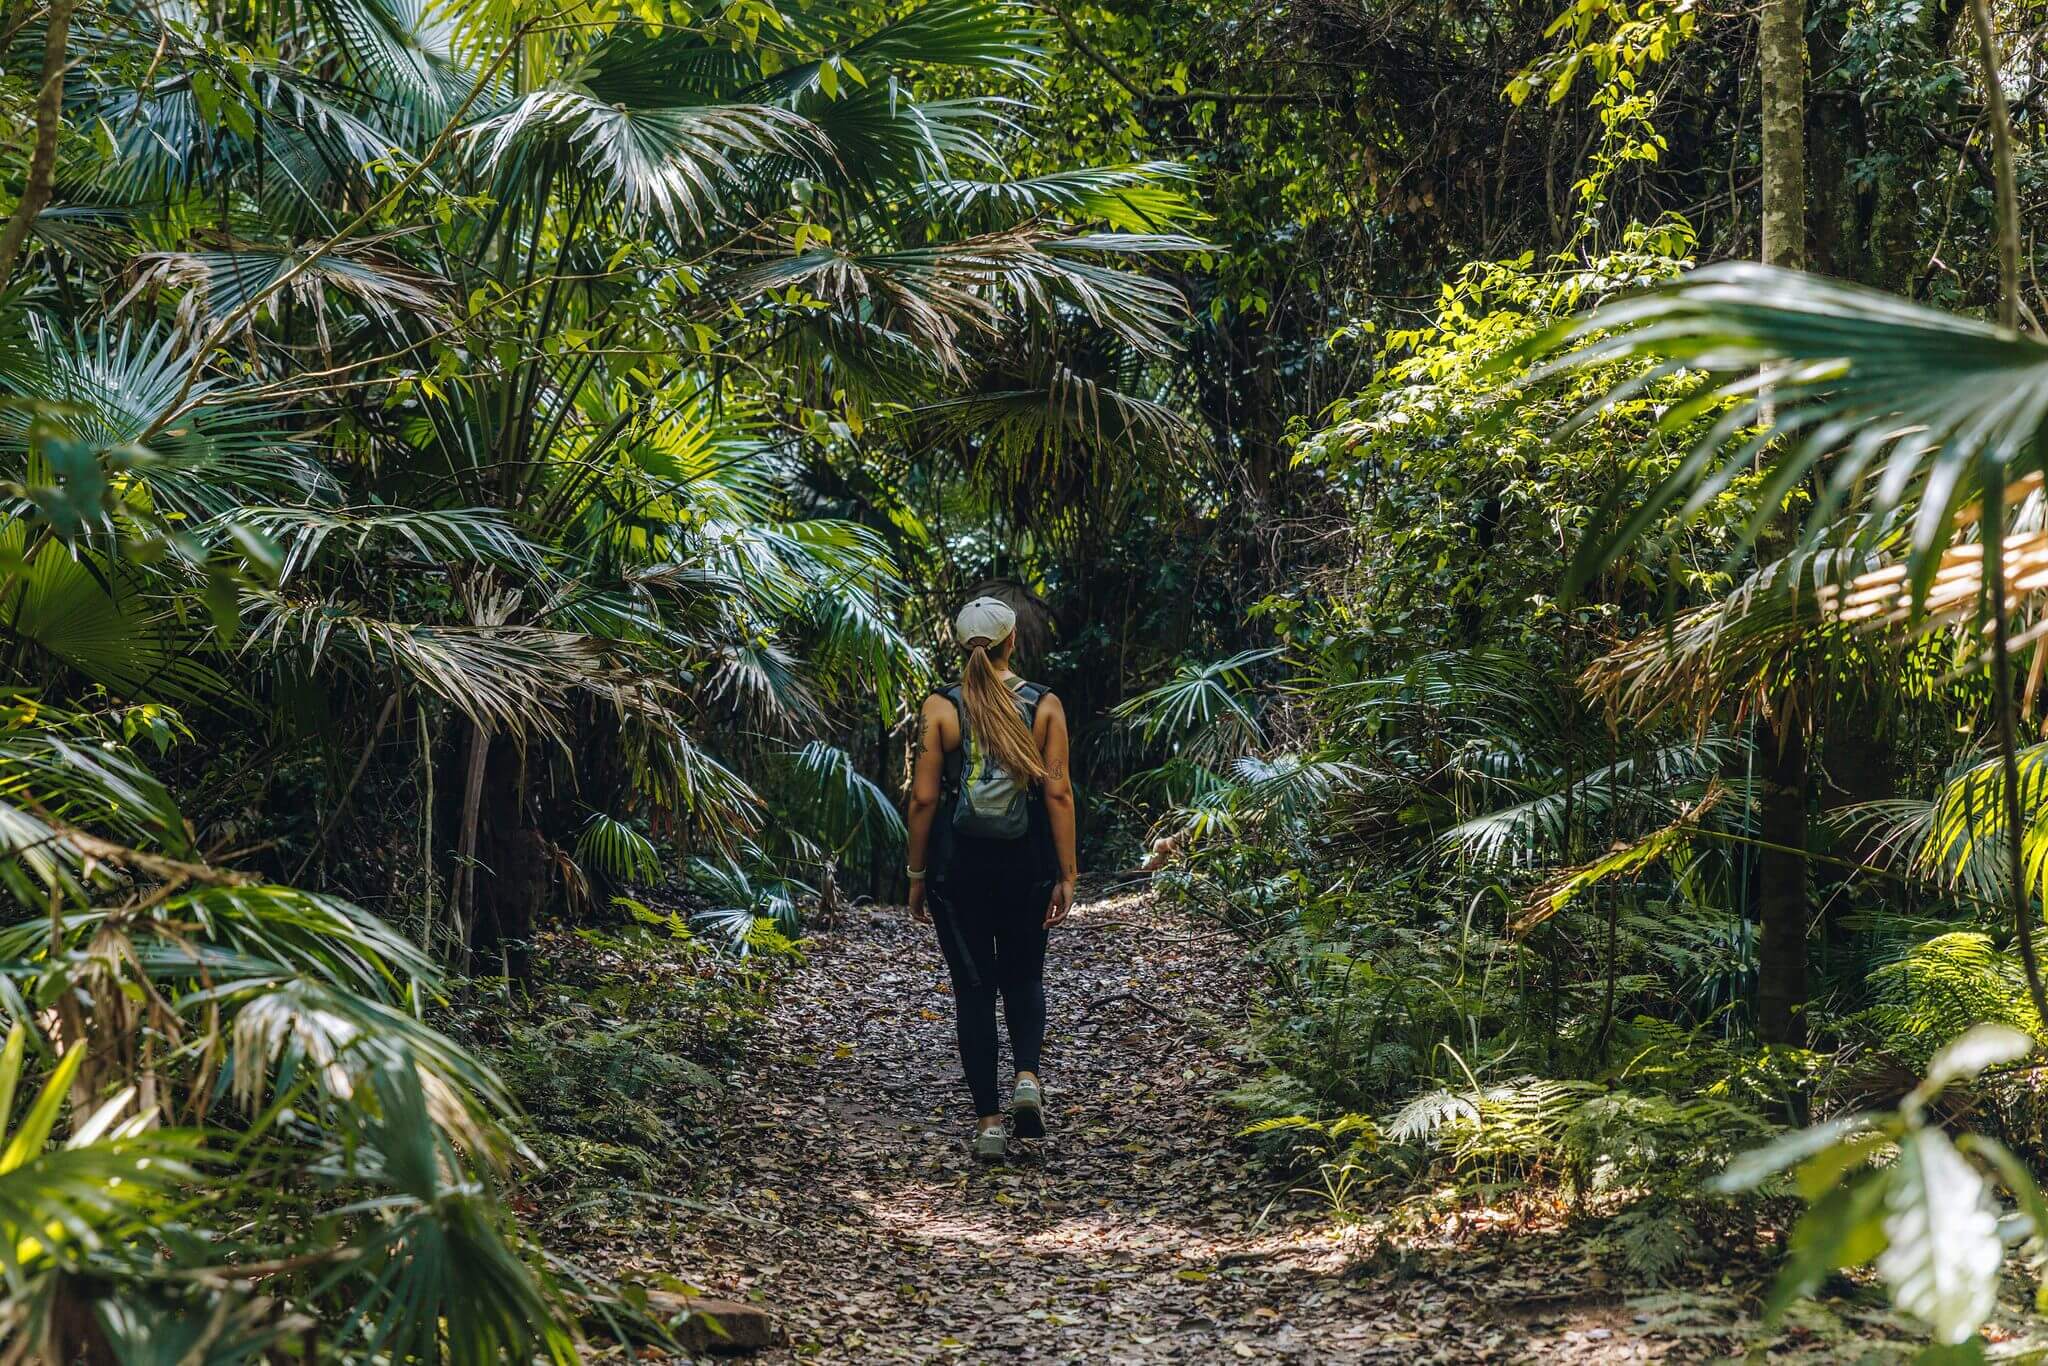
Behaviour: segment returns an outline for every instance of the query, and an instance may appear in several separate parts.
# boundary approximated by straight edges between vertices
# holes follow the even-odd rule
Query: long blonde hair
[[[1013,690],[1002,680],[988,642],[978,639],[970,642],[960,686],[974,745],[1015,779],[1024,782],[1041,782],[1048,774],[1034,736],[1020,713]]]

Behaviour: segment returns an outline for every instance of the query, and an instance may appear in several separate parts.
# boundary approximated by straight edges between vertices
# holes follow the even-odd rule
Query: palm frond
[[[1138,730],[1148,744],[1164,740],[1202,762],[1221,762],[1263,742],[1264,736],[1258,717],[1244,695],[1252,688],[1248,669],[1279,654],[1273,649],[1245,651],[1222,660],[1182,666],[1171,681],[1120,702],[1110,714]]]
[[[890,796],[861,772],[852,755],[822,740],[812,740],[791,757],[797,780],[793,804],[831,848],[844,851],[867,841],[881,841],[894,848],[906,836],[903,820]]]
[[[770,106],[719,105],[624,108],[578,87],[558,86],[525,94],[504,110],[470,126],[465,135],[475,154],[487,163],[506,163],[518,154],[561,157],[625,214],[658,219],[672,232],[699,231],[723,206],[721,186],[737,174],[733,158],[749,155],[803,157],[815,153],[818,143],[812,126],[791,112]]]
[[[152,298],[169,290],[184,290],[176,310],[181,327],[198,333],[236,315],[245,317],[244,331],[252,334],[261,316],[274,314],[289,301],[300,306],[322,345],[332,345],[335,334],[328,307],[330,296],[349,299],[379,321],[392,325],[411,319],[431,319],[445,312],[447,283],[410,266],[394,256],[366,247],[327,248],[308,265],[306,255],[287,247],[258,243],[238,243],[216,249],[143,253],[129,263],[130,298]]]
[[[319,495],[332,483],[277,427],[277,414],[261,405],[238,400],[231,385],[205,378],[186,389],[187,374],[196,362],[187,344],[169,327],[102,323],[68,332],[37,321],[32,327],[34,351],[22,357],[0,356],[0,390],[28,401],[27,405],[0,405],[0,456],[27,451],[37,416],[94,452],[99,460],[140,478],[159,507],[199,521],[266,494]]]
[[[1879,292],[1753,264],[1728,262],[1704,268],[1668,285],[1617,301],[1543,339],[1543,345],[1578,346],[1537,373],[1623,361],[1648,362],[1656,375],[1696,369],[1715,377],[1702,394],[1667,413],[1662,428],[1680,432],[1709,414],[1719,414],[1704,440],[1614,531],[1583,544],[1569,582],[1576,589],[1667,515],[1689,520],[1761,459],[1769,470],[1746,535],[1757,537],[1792,490],[1812,476],[1822,493],[1805,517],[1808,539],[1822,535],[1852,498],[1877,522],[1909,510],[1904,562],[1912,600],[1924,600],[1964,509],[1981,502],[2002,507],[2005,484],[2044,457],[2035,438],[2048,412],[2048,344]]]
[[[1562,851],[1566,845],[1565,814],[1572,807],[1588,816],[1678,819],[1683,813],[1678,804],[1686,788],[1716,775],[1739,746],[1727,737],[1709,736],[1697,741],[1680,741],[1627,756],[1518,802],[1459,822],[1439,835],[1439,847],[1490,863],[1515,864]]]
[[[1200,217],[1197,205],[1184,186],[1191,174],[1181,163],[1155,161],[1057,171],[1030,177],[988,180],[938,177],[922,181],[910,191],[910,202],[928,216],[975,231],[994,231],[1031,217],[1054,216],[1076,223],[1096,223],[1118,232],[1138,234],[1162,233]]]
[[[595,869],[621,881],[643,883],[658,882],[662,872],[662,862],[658,849],[646,836],[625,822],[602,812],[594,812],[577,835],[574,851],[578,863],[589,869]]]
[[[44,544],[13,576],[0,629],[121,697],[137,700],[222,698],[233,693],[228,683],[207,661],[212,649],[209,625],[152,596],[151,585],[139,572],[82,549],[75,553],[55,541]],[[18,521],[0,534],[0,546],[20,549],[26,532]]]
[[[356,561],[378,540],[390,541],[408,547],[429,564],[487,564],[536,578],[543,571],[542,552],[502,511],[486,508],[412,510],[386,507],[332,508],[254,505],[237,509],[199,529],[199,535],[212,539],[231,525],[250,529],[274,542],[283,552],[276,576],[281,586],[310,571],[330,548]]]
[[[405,623],[372,616],[343,601],[298,601],[274,594],[245,594],[249,628],[243,652],[296,653],[312,669],[337,654],[375,672],[395,670],[408,681],[447,702],[488,732],[557,734],[565,703],[576,689],[604,687],[614,676],[592,640],[579,634],[512,624],[461,626]]]
[[[25,1070],[28,1027],[19,1020],[12,1025],[0,1055],[0,1233],[0,1268],[13,1295],[25,1292],[27,1272],[54,1257],[88,1253],[130,1232],[183,1183],[196,1180],[200,1136],[181,1130],[150,1129],[148,1116],[122,1117],[136,1099],[131,1087],[107,1099],[91,1114],[77,1116],[70,1139],[54,1149],[48,1145],[68,1093],[87,1053],[83,1041],[66,1050],[16,1124],[11,1124],[13,1101]]]
[[[1294,820],[1325,809],[1338,794],[1357,788],[1367,776],[1360,765],[1345,755],[1283,754],[1270,757],[1242,756],[1230,768],[1240,787],[1229,798],[1237,814]]]

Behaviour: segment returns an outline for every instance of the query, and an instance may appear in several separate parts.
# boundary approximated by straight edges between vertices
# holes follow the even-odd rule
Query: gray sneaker
[[[1004,1129],[1000,1124],[977,1132],[973,1142],[973,1154],[977,1159],[989,1161],[1003,1161],[1007,1155],[1007,1137]]]
[[[1040,1086],[1031,1078],[1021,1076],[1015,1084],[1011,1113],[1012,1121],[1018,1136],[1024,1138],[1041,1138],[1046,1132],[1043,1116],[1043,1100]]]

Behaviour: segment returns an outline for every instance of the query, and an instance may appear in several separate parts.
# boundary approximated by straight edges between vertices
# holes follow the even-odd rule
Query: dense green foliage
[[[1796,1131],[1721,1183],[1806,1196],[1784,1295],[1870,1262],[1942,1343],[1974,1349],[2001,1259],[1995,1187],[2032,1219],[2045,1113],[2021,1058],[2044,1029],[2035,939],[2048,885],[2048,745],[2040,731],[2048,351],[1996,326],[1998,170],[1967,3],[1814,3],[1806,30],[1807,254],[1820,278],[1731,265],[1756,255],[1761,163],[1754,14],[1680,0],[1436,6],[969,0],[536,7],[479,0],[182,5],[15,0],[0,23],[0,518],[0,1134],[0,1333],[49,1359],[569,1359],[585,1323],[634,1304],[517,1218],[582,1175],[634,1187],[677,1165],[806,918],[897,890],[905,741],[950,602],[983,581],[1026,602],[1027,643],[1074,720],[1091,864],[1123,864],[1148,830],[1167,893],[1232,929],[1267,975],[1248,1133],[1343,1209],[1380,1194],[1561,1196],[1633,1278],[1664,1281],[1732,1207],[1706,1183],[1755,1138]],[[2039,220],[2044,71],[2002,4],[2019,215]],[[1948,1212],[1968,1274],[1928,1278]],[[2016,305],[2042,308],[2029,258]]]
[[[41,1055],[53,1068],[17,1147],[37,1155],[66,1092],[76,1105],[71,1142],[5,1177],[6,1334],[52,1360],[202,1338],[211,1361],[289,1350],[391,1360],[572,1354],[567,1299],[581,1278],[525,1239],[499,1199],[502,1175],[526,1160],[521,1102],[540,1119],[543,1155],[636,1168],[632,1135],[665,1159],[683,1113],[632,1112],[652,1090],[688,1090],[690,1057],[716,1040],[564,1037],[553,1017],[465,1029],[509,1070],[426,1024],[455,969],[523,983],[545,918],[682,920],[616,897],[678,856],[711,943],[783,954],[799,903],[890,866],[902,827],[873,767],[926,671],[903,573],[947,550],[927,516],[1001,508],[1051,542],[1071,537],[1188,424],[1145,392],[1146,357],[1169,351],[1185,306],[1142,262],[1192,245],[1173,232],[1191,206],[1176,167],[1128,164],[1013,176],[1006,151],[1027,136],[1014,96],[1043,57],[1031,15],[978,0],[906,7],[648,9],[368,4],[179,10],[120,4],[11,9],[9,110],[53,155],[18,169],[25,236],[0,316],[7,521],[0,572],[6,640],[6,1010],[16,1022],[10,1076]],[[653,1032],[668,1013],[713,1005],[671,985],[662,1007],[607,1005]],[[92,1192],[83,1164],[138,1174],[112,1198]]]

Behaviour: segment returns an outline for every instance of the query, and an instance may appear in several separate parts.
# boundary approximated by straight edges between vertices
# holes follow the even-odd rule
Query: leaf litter
[[[947,976],[930,930],[898,908],[858,908],[810,935],[804,961],[778,984],[766,1024],[726,1083],[713,1151],[696,1157],[689,1194],[654,1198],[629,1220],[579,1211],[589,1260],[620,1275],[695,1286],[767,1305],[787,1342],[748,1358],[763,1363],[984,1361],[1123,1363],[1220,1362],[1694,1362],[1765,1353],[1774,1361],[1905,1361],[1909,1345],[1887,1315],[1829,1300],[1771,1333],[1753,1319],[1767,1261],[1688,1266],[1692,1282],[1659,1290],[1618,1288],[1562,1223],[1500,1208],[1467,1209],[1420,1234],[1386,1207],[1334,1214],[1327,1202],[1274,1176],[1236,1137],[1244,1120],[1224,1095],[1257,1071],[1239,1042],[1249,1033],[1256,980],[1230,944],[1141,892],[1083,901],[1050,941],[1044,1066],[1050,1134],[1040,1142],[1014,1140],[1009,1164],[976,1164],[965,1147],[973,1116],[958,1074]]]

